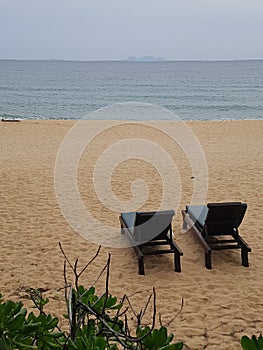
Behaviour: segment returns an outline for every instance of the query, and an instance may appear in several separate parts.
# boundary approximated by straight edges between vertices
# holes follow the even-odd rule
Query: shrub
[[[59,319],[45,313],[44,307],[50,300],[42,298],[42,289],[28,289],[27,291],[39,314],[31,312],[27,315],[27,311],[24,307],[22,302],[4,301],[0,294],[0,350],[10,350],[14,349],[25,350],[33,349],[44,350],[60,349],[69,350],[116,350],[120,349],[143,350],[179,350],[183,348],[183,342],[172,343],[173,335],[168,335],[166,327],[155,328],[156,308],[156,294],[154,289],[146,304],[145,309],[136,314],[137,325],[135,334],[133,336],[128,324],[127,310],[134,311],[126,294],[119,303],[116,297],[111,295],[108,288],[110,261],[110,255],[104,269],[107,273],[106,277],[105,292],[100,296],[95,293],[95,287],[91,286],[87,289],[78,283],[81,275],[98,255],[99,250],[87,265],[78,274],[77,269],[78,259],[73,266],[69,261],[60,245],[61,250],[65,258],[64,268],[65,294],[68,313],[64,316],[68,319],[69,331],[65,332],[58,327]],[[142,319],[152,297],[153,297],[153,313],[151,326],[142,326]],[[74,286],[68,283],[66,268],[68,264],[74,275]],[[128,300],[129,307],[124,308],[124,299]]]

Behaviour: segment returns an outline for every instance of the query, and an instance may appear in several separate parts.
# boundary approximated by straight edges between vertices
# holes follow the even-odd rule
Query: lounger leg
[[[144,266],[144,261],[143,256],[142,256],[138,258],[139,274],[141,275],[145,275]]]
[[[241,254],[242,264],[244,267],[249,267],[248,257],[248,253],[247,249],[242,248],[241,250]]]
[[[207,269],[212,269],[211,256],[211,251],[209,251],[207,252],[206,250],[205,255],[205,265]]]
[[[180,254],[177,254],[175,251],[174,256],[174,267],[176,272],[181,272],[181,267],[180,258]]]

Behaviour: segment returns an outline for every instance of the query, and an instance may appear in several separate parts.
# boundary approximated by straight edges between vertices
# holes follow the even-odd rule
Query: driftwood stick
[[[1,121],[4,122],[20,122],[20,120],[18,119],[6,119],[2,118]]]

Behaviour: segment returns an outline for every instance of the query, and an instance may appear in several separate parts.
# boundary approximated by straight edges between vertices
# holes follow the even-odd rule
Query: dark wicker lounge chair
[[[143,275],[145,274],[144,267],[144,256],[146,255],[174,253],[174,266],[176,273],[181,271],[180,257],[184,254],[182,252],[173,240],[172,233],[172,220],[175,213],[172,209],[168,211],[148,212],[139,212],[121,213],[120,217],[121,231],[122,234],[126,233],[130,240],[137,255],[138,259],[139,274]],[[151,250],[146,247],[154,247],[159,246],[157,249]],[[161,249],[161,246],[166,246],[165,249]]]
[[[183,224],[183,230],[192,230],[200,241],[205,253],[205,265],[207,269],[212,269],[211,258],[211,254],[212,250],[237,249],[241,249],[242,266],[249,267],[248,258],[248,252],[251,252],[251,249],[245,241],[239,236],[238,229],[242,221],[247,208],[247,204],[239,202],[231,202],[229,203],[211,203],[206,206],[186,206],[186,210],[181,211],[184,219]]]

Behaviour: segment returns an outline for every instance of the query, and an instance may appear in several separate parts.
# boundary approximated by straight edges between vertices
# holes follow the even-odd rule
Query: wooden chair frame
[[[153,238],[148,241],[140,241],[137,236],[138,232],[133,234],[121,216],[119,217],[121,228],[121,233],[127,235],[133,247],[138,259],[138,267],[140,276],[145,274],[144,263],[144,258],[146,255],[167,254],[171,253],[174,254],[174,270],[177,272],[181,272],[181,264],[180,259],[183,254],[181,250],[176,244],[173,239],[172,226],[171,221],[169,224],[162,232],[158,234]],[[140,213],[134,213],[136,216],[135,224],[133,228],[135,231],[139,226],[135,225],[137,221],[141,221],[139,220],[145,218],[155,215],[158,215],[158,212],[142,212]],[[167,249],[158,249],[146,251],[145,247],[152,247],[152,246],[156,247],[161,246],[167,246]],[[145,237],[150,236],[145,232],[139,232],[142,236],[141,239],[143,239],[143,234],[146,233]]]
[[[196,236],[200,242],[204,251],[205,259],[205,265],[207,269],[212,269],[211,254],[213,250],[241,249],[241,260],[244,267],[249,267],[248,257],[248,253],[251,252],[251,248],[249,246],[239,234],[238,227],[242,220],[243,216],[239,218],[237,225],[231,228],[229,234],[231,237],[230,239],[220,238],[226,235],[221,233],[219,229],[216,234],[215,227],[213,227],[213,232],[209,233],[209,224],[212,223],[207,220],[208,216],[206,217],[204,226],[202,227],[189,215],[186,208],[186,210],[182,210],[183,222],[183,231],[191,230]],[[245,208],[244,213],[246,209],[246,205],[238,202],[233,203],[211,203],[207,205],[208,210],[216,210],[216,207],[224,206],[228,205],[237,206],[242,204]],[[224,222],[222,227],[226,226],[228,222]]]

